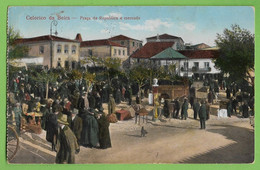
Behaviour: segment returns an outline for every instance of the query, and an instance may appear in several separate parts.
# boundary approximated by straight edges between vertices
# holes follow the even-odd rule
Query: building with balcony
[[[219,69],[215,68],[215,63],[212,61],[217,58],[219,54],[218,50],[184,50],[178,52],[187,57],[187,59],[183,60],[181,60],[180,65],[180,76],[185,76],[190,77],[194,76],[196,77],[205,75],[209,75],[209,74],[213,75],[218,74],[221,72]]]

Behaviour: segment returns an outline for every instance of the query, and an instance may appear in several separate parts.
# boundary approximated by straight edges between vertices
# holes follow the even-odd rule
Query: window
[[[75,69],[76,67],[76,62],[74,60],[72,63],[72,69]]]
[[[209,62],[204,62],[204,66],[205,68],[209,68]]]
[[[92,49],[89,49],[88,51],[88,55],[91,56],[93,55],[93,53]]]
[[[114,55],[116,55],[117,51],[118,50],[114,49]]]
[[[65,68],[67,68],[68,70],[69,66],[69,61],[65,61]]]
[[[57,53],[61,53],[61,45],[57,45]]]
[[[194,67],[199,68],[199,62],[194,62]]]
[[[72,54],[76,54],[76,50],[77,48],[74,44],[72,47]]]
[[[39,49],[39,53],[42,54],[44,53],[44,46],[40,46]]]
[[[121,51],[123,52],[123,55],[125,55],[125,50]]]
[[[135,42],[132,43],[133,47],[135,46]]]
[[[65,45],[64,49],[64,53],[68,53],[69,49],[68,45]]]
[[[118,50],[118,55],[121,55],[121,50]]]
[[[121,45],[124,45],[124,41],[121,41]]]
[[[189,63],[188,62],[184,62],[184,69],[188,69],[189,65]]]
[[[178,50],[182,49],[180,47],[180,43],[177,42],[176,45],[176,49]]]
[[[59,60],[57,63],[57,67],[61,67],[61,64]]]

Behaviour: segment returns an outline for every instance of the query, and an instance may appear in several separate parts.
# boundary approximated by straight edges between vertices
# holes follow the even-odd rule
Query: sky
[[[255,19],[254,8],[247,6],[230,6],[208,7],[204,6],[199,7],[185,6],[129,6],[115,6],[61,7],[31,7],[9,7],[8,14],[8,25],[14,27],[15,30],[19,31],[22,37],[27,38],[50,34],[50,29],[53,19],[57,21],[57,26],[52,25],[53,30],[57,30],[59,37],[74,39],[79,32],[82,35],[83,41],[109,38],[116,35],[122,34],[132,38],[141,40],[145,43],[147,37],[154,36],[165,33],[176,36],[181,37],[185,43],[196,44],[201,43],[205,43],[211,46],[215,46],[215,41],[217,33],[222,34],[225,28],[230,29],[232,24],[237,24],[242,28],[248,29],[253,34],[255,31]]]

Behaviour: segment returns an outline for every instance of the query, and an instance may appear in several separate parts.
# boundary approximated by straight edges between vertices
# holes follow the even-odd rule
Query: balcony
[[[181,67],[181,71],[184,72],[190,72],[197,73],[210,72],[211,71],[211,67],[203,68],[194,67],[190,68]]]

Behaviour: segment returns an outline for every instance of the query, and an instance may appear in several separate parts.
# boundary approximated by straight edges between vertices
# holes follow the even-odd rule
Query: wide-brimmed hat
[[[68,121],[67,120],[67,115],[63,114],[58,114],[58,117],[57,122],[64,125],[69,125]]]

